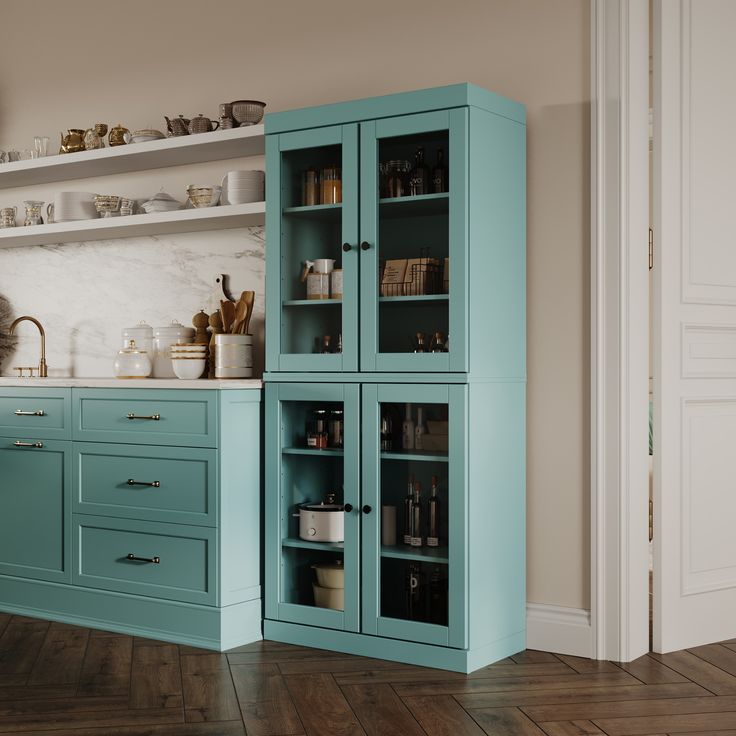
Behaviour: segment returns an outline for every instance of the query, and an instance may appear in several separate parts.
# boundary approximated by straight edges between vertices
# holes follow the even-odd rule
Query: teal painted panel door
[[[468,165],[468,113],[465,108],[382,119],[361,124],[361,203],[360,214],[361,246],[361,370],[385,372],[442,372],[467,370],[467,276],[468,222],[467,191]],[[395,169],[416,163],[418,157],[425,158],[424,177],[419,166],[405,175]]]
[[[0,573],[15,576],[67,583],[70,579],[69,553],[70,547],[67,531],[70,481],[70,442],[54,440],[37,440],[33,438],[1,438],[0,443],[0,567]],[[16,442],[24,444],[17,447]]]
[[[358,126],[354,124],[291,133],[270,137],[267,144],[268,188],[267,241],[267,313],[273,316],[267,322],[267,370],[272,371],[356,371],[358,366]]]
[[[362,506],[377,513],[363,513],[362,524],[363,632],[423,643],[461,648],[467,647],[467,490],[465,457],[467,433],[467,386],[365,384],[362,397]]]
[[[266,598],[266,615],[279,620],[357,632],[360,627],[360,489],[359,485],[360,407],[358,385],[293,383],[289,384],[267,384],[266,389]],[[325,564],[339,565],[343,568],[344,588],[338,592],[315,588],[319,585],[316,567]],[[337,504],[339,508],[301,524],[300,504]],[[343,526],[343,535],[323,535],[327,523],[332,528]],[[339,434],[334,425],[339,421],[343,427]]]

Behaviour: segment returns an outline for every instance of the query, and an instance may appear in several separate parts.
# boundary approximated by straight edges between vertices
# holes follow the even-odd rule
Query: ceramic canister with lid
[[[126,347],[130,340],[134,340],[139,349],[147,352],[151,356],[153,351],[153,328],[144,321],[140,321],[135,327],[129,327],[125,328],[121,331],[123,347]]]
[[[113,366],[115,377],[120,378],[130,379],[137,378],[147,378],[151,373],[152,365],[148,353],[137,346],[135,339],[127,340],[125,347],[121,350],[118,353]]]
[[[194,336],[194,328],[182,326],[178,321],[174,320],[170,325],[155,328],[153,335],[153,378],[176,378],[173,368],[171,358],[171,346],[177,343],[192,343]]]

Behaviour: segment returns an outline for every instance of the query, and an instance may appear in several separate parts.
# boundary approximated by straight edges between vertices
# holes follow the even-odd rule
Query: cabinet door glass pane
[[[448,626],[449,529],[448,524],[448,404],[412,403],[380,403],[380,456],[379,481],[381,512],[380,521],[381,558],[379,574],[379,615],[385,617]]]
[[[344,405],[340,402],[284,401],[282,406],[281,486],[282,490],[281,547],[282,560],[280,602],[343,611],[344,607],[344,528],[345,514],[343,509],[344,463]]]

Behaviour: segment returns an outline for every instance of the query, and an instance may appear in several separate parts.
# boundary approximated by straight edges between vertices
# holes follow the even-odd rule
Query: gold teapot
[[[85,150],[84,139],[85,130],[81,129],[68,129],[67,134],[61,133],[60,134],[61,139],[60,154],[77,152]]]
[[[115,146],[124,145],[130,142],[131,134],[129,130],[120,124],[119,124],[110,130],[108,138],[110,147]]]

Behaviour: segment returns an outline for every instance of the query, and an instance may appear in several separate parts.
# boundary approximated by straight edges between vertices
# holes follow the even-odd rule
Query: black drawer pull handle
[[[149,420],[158,421],[161,419],[161,415],[157,413],[152,415],[148,416],[137,415],[133,413],[127,413],[127,419],[132,420]]]
[[[151,558],[145,558],[136,556],[132,553],[127,554],[126,559],[132,561],[137,561],[149,563],[160,564],[160,557],[156,556]]]
[[[160,481],[147,482],[143,482],[137,481],[133,479],[127,479],[127,486],[142,486],[158,488],[161,486]]]
[[[13,446],[20,447],[26,447],[33,448],[42,449],[44,446],[42,442],[29,442],[15,441]]]
[[[362,509],[363,513],[368,514],[370,514],[372,510],[372,507],[369,505],[364,505]]]
[[[39,416],[37,417],[45,416],[45,410],[41,410],[29,411],[18,409],[13,413],[17,416]]]

